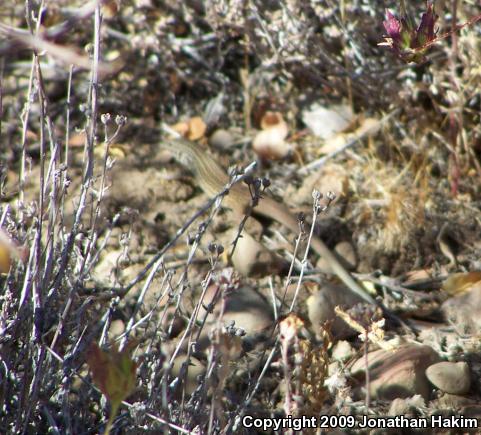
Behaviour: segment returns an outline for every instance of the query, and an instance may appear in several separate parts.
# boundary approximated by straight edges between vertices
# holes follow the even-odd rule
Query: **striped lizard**
[[[196,144],[184,139],[164,139],[160,146],[170,151],[177,160],[192,172],[199,186],[209,197],[213,197],[221,192],[229,182],[229,177],[219,164],[203,150],[199,148]],[[325,259],[339,279],[354,293],[370,304],[379,305],[369,293],[355,280],[321,239],[313,235],[311,245],[315,252]],[[267,196],[261,198],[257,206],[251,210],[253,216],[259,215],[278,222],[297,234],[299,228],[298,219],[282,204]],[[224,198],[225,205],[235,212],[244,215],[251,205],[252,197],[248,187],[242,183],[235,183]]]

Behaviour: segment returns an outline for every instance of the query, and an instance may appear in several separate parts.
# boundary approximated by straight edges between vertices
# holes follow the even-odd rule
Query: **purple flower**
[[[416,31],[417,41],[420,47],[424,46],[434,40],[436,32],[434,28],[437,17],[434,12],[433,4],[427,4],[427,10],[422,16],[420,25]]]
[[[401,41],[402,22],[395,17],[389,10],[386,10],[386,19],[383,23],[388,36],[390,38],[397,43]]]
[[[419,63],[425,60],[425,53],[429,47],[436,39],[436,32],[434,28],[437,17],[434,12],[434,8],[432,3],[427,3],[427,8],[425,13],[423,13],[420,23],[416,30],[411,24],[409,20],[405,17],[398,18],[388,10],[386,10],[386,19],[383,24],[387,34],[383,42],[377,45],[389,46],[396,56],[407,62],[414,62]]]

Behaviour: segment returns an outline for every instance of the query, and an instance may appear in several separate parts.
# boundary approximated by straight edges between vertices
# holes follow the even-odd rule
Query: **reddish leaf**
[[[94,382],[111,403],[112,408],[116,408],[124,399],[128,397],[135,387],[137,366],[131,357],[131,352],[135,344],[131,344],[127,346],[120,353],[115,346],[108,350],[102,350],[96,343],[92,343],[88,352],[87,361],[92,373],[92,377]]]

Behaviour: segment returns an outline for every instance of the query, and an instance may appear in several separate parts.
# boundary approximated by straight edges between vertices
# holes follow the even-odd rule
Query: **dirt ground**
[[[481,26],[481,8],[473,2],[439,1],[434,6],[377,1],[204,1],[108,0],[101,2],[6,2],[0,26],[0,433],[116,433],[413,433],[478,433],[481,422],[480,388],[481,226]],[[236,208],[221,182],[215,199],[205,192],[205,181],[216,180],[212,162],[203,173],[195,161],[163,147],[175,132],[193,145],[205,163],[214,161],[225,171],[227,183],[238,182],[259,201],[246,221]],[[316,253],[309,237],[320,238],[375,303],[369,304],[341,281],[332,262]],[[283,217],[255,218],[269,196],[298,219],[299,231],[291,231]],[[246,177],[243,171],[255,161],[257,167]]]

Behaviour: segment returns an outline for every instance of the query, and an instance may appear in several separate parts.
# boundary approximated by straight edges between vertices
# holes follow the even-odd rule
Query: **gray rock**
[[[223,324],[228,325],[234,322],[236,327],[241,328],[248,334],[254,334],[265,330],[272,326],[274,319],[272,305],[258,292],[251,287],[246,285],[238,288],[226,295],[224,300],[220,299],[215,306],[213,312],[208,314],[207,319],[207,323],[215,324],[221,311],[223,311]],[[216,286],[211,286],[208,290],[204,299],[202,307],[199,312],[199,319],[203,319],[206,313],[204,307],[211,303],[216,293]]]
[[[231,258],[233,264],[236,270],[244,276],[265,276],[278,273],[283,269],[287,269],[288,265],[285,260],[276,255],[252,237],[250,233],[244,232],[241,237],[237,242],[236,248]],[[236,227],[232,235],[231,242],[235,238],[237,231]],[[230,243],[226,243],[225,246],[230,246]]]
[[[344,338],[357,333],[335,314],[334,308],[339,305],[344,307],[349,308],[359,303],[364,302],[360,297],[354,294],[344,287],[327,283],[318,292],[310,296],[306,301],[308,314],[309,319],[315,329],[327,320],[334,320],[331,331],[334,338]]]
[[[209,141],[210,145],[214,148],[221,151],[225,151],[230,148],[235,141],[235,139],[232,134],[228,131],[223,129],[218,129],[210,136]]]
[[[390,416],[405,415],[413,415],[413,411],[417,410],[426,406],[424,399],[419,395],[412,396],[414,397],[404,399],[398,398],[394,399],[391,404],[388,414]]]
[[[431,383],[441,390],[447,393],[459,395],[465,394],[469,391],[471,384],[471,378],[469,366],[466,362],[439,362],[428,367],[425,374]]]

